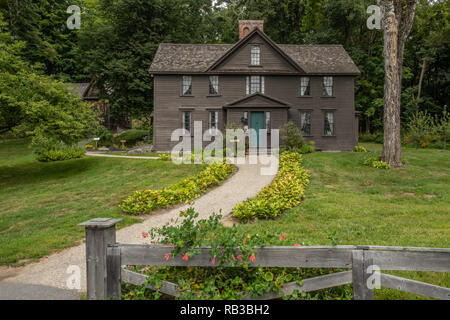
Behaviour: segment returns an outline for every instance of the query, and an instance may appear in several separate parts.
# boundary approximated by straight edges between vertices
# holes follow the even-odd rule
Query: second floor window
[[[191,130],[191,111],[183,111],[182,114],[182,128],[186,130],[189,134]]]
[[[182,79],[182,94],[185,95],[192,95],[192,76],[183,76]]]
[[[333,96],[333,77],[329,76],[325,77],[323,77],[323,96]]]
[[[301,111],[300,114],[300,129],[305,136],[310,136],[311,134],[311,111]]]
[[[217,111],[210,111],[209,114],[209,129],[218,129],[218,122],[219,112]]]
[[[263,93],[264,93],[265,80],[264,76],[247,76],[246,79],[246,94],[253,94],[258,92]]]
[[[324,135],[327,136],[334,136],[335,134],[334,114],[334,112],[330,111],[326,111],[324,114]]]
[[[303,96],[309,96],[310,94],[310,78],[308,77],[301,77],[300,90],[300,95]]]
[[[218,76],[209,76],[209,94],[212,95],[218,95],[219,93],[219,80]]]
[[[251,48],[251,65],[258,66],[260,65],[260,46],[256,45],[253,45]]]

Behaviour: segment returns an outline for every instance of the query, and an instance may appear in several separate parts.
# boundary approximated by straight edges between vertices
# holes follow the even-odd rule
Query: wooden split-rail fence
[[[309,292],[353,283],[354,300],[372,300],[374,296],[373,286],[368,284],[376,284],[377,277],[381,286],[413,293],[438,299],[450,300],[450,289],[426,283],[382,273],[380,271],[389,270],[450,272],[450,248],[430,248],[346,245],[341,246],[267,247],[257,248],[256,261],[252,262],[251,267],[287,267],[352,269],[348,271],[338,272],[303,280],[301,286],[294,282],[286,283],[280,291],[268,293],[254,299],[278,299],[284,294],[292,294],[296,289],[300,292]],[[178,257],[166,261],[164,255],[171,251],[171,247],[160,245],[130,244],[117,243],[115,225],[122,219],[97,218],[78,224],[86,229],[87,291],[88,299],[121,299],[121,282],[137,285],[145,285],[147,276],[124,268],[130,265],[163,266],[182,266],[215,267],[212,263],[209,248],[202,248],[202,253],[185,261]],[[159,289],[161,293],[177,297],[180,293],[176,284],[165,281]],[[249,294],[244,299],[253,299]],[[151,285],[147,284],[147,288],[154,289]]]

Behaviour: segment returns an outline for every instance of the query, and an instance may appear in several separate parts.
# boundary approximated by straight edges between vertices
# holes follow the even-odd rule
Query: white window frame
[[[182,77],[182,95],[192,95],[192,76],[185,75],[183,76]]]
[[[323,79],[323,96],[332,97],[334,93],[334,80],[332,76],[324,76]]]
[[[265,77],[263,76],[247,76],[246,79],[246,93],[247,95],[251,94],[258,93],[258,92],[264,94],[265,88]],[[255,81],[253,81],[257,79],[259,80]]]
[[[335,111],[333,110],[325,110],[324,113],[324,126],[323,135],[326,136],[335,136]],[[327,129],[327,122],[328,122],[330,127],[328,132]],[[328,116],[331,115],[331,117]]]
[[[212,75],[214,76],[209,76],[209,95],[219,95],[219,76],[217,75]]]
[[[210,110],[209,112],[209,116],[208,129],[213,130],[217,130],[219,126],[219,111]],[[215,118],[213,122],[213,114]]]
[[[310,96],[310,86],[311,80],[310,82],[310,77],[301,77],[300,80],[300,96]]]
[[[310,110],[300,110],[300,129],[303,135],[306,136],[311,136],[311,127],[312,111]],[[304,128],[305,128],[306,125],[309,125],[309,132],[305,132]],[[309,116],[306,115],[309,114]]]
[[[253,45],[251,46],[250,59],[250,65],[255,66],[260,66],[261,47],[258,45]]]
[[[191,132],[192,120],[192,111],[188,110],[183,110],[182,113],[182,129],[186,130],[189,134]],[[189,128],[186,128],[186,115],[189,114]]]

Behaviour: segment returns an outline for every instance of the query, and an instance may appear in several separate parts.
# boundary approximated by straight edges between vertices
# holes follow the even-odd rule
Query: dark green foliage
[[[130,130],[124,131],[124,132],[117,136],[112,139],[113,143],[117,145],[121,145],[121,140],[126,140],[125,146],[134,146],[136,143],[141,142],[148,142],[149,140],[149,131],[145,130],[140,130],[132,129]],[[147,139],[143,138],[147,137]]]
[[[37,160],[43,162],[61,161],[66,160],[80,158],[85,154],[85,150],[83,148],[79,147],[61,147],[63,148],[48,150],[44,151],[38,155]]]

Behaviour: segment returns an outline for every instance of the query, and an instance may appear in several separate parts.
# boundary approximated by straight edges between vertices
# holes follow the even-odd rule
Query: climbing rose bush
[[[209,166],[197,175],[187,178],[169,187],[157,190],[151,190],[137,191],[132,195],[123,200],[119,205],[123,212],[134,215],[147,214],[159,208],[165,208],[169,206],[187,202],[197,198],[209,188],[218,185],[228,177],[233,171],[233,166],[229,164],[222,164],[216,163]]]
[[[285,233],[279,234],[275,233],[271,230],[263,230],[249,234],[236,227],[225,227],[220,221],[222,216],[213,214],[205,219],[199,219],[199,214],[190,208],[182,211],[179,216],[160,228],[154,228],[149,232],[143,232],[142,237],[152,245],[159,244],[168,249],[161,258],[169,263],[173,260],[180,260],[188,262],[197,255],[203,252],[202,247],[209,247],[210,267],[128,266],[133,271],[144,274],[147,278],[145,283],[140,286],[123,284],[122,299],[198,299],[202,300],[219,299],[243,299],[249,296],[258,297],[269,292],[279,292],[283,299],[310,299],[351,298],[351,287],[341,287],[324,290],[311,296],[307,293],[300,293],[296,290],[290,295],[281,294],[281,290],[287,282],[295,282],[302,286],[302,280],[308,278],[330,273],[334,270],[303,268],[280,268],[256,267],[252,264],[258,263],[261,259],[255,247],[263,247],[268,245],[301,246],[308,244]],[[177,297],[166,295],[162,289],[163,281],[168,281],[176,285],[178,293]],[[153,290],[148,289],[146,285],[151,285]]]
[[[278,173],[272,184],[265,187],[261,191],[255,198],[249,199],[240,203],[233,208],[232,214],[241,221],[247,221],[255,218],[264,219],[274,218],[280,215],[286,210],[294,207],[300,204],[303,197],[305,189],[308,185],[310,181],[310,175],[308,171],[302,167],[302,157],[299,153],[293,152],[284,152],[280,157],[280,168]]]

